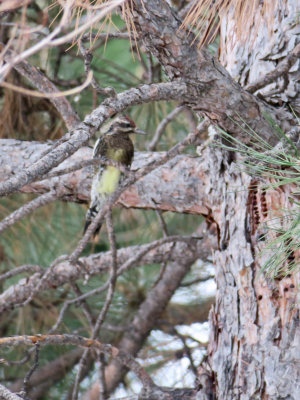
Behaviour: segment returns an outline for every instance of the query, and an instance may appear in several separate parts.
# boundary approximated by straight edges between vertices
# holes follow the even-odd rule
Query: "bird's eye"
[[[132,125],[128,122],[123,122],[119,125],[123,128],[128,129],[132,129]]]

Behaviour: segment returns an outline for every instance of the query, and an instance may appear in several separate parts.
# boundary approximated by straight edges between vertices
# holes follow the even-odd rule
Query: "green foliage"
[[[274,278],[287,275],[295,269],[300,267],[299,261],[300,247],[300,204],[297,200],[300,193],[300,172],[299,151],[292,141],[267,114],[266,118],[274,129],[274,133],[281,142],[274,148],[261,138],[258,133],[250,129],[246,122],[241,120],[240,126],[249,136],[253,147],[241,142],[218,127],[223,139],[220,146],[228,150],[237,152],[244,157],[239,162],[241,167],[246,173],[263,181],[265,190],[271,189],[275,190],[286,185],[291,185],[292,191],[289,195],[289,199],[291,206],[290,210],[280,209],[281,217],[271,217],[264,226],[273,238],[266,241],[262,254],[268,254],[268,258],[263,267],[263,271]],[[268,235],[264,235],[265,240]]]

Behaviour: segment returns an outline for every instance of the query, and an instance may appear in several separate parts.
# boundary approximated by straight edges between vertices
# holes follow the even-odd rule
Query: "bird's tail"
[[[97,205],[91,205],[91,206],[87,212],[86,217],[83,234],[84,234],[93,220],[97,215],[99,211],[99,207],[98,209]],[[99,224],[94,232],[93,236],[95,237],[99,232],[101,228],[102,224]]]

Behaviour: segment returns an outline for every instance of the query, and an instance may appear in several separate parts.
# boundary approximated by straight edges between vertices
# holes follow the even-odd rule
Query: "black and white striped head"
[[[135,133],[135,130],[136,126],[133,120],[132,120],[126,115],[119,115],[114,121],[111,125],[109,129],[106,134],[108,135],[129,134]]]
[[[106,134],[107,135],[116,135],[123,134],[127,135],[132,134],[145,134],[145,132],[138,130],[134,122],[129,116],[121,114],[114,120]]]

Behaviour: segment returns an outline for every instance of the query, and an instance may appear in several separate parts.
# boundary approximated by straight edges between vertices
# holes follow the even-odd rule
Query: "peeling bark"
[[[274,70],[280,61],[285,59],[300,42],[300,27],[298,18],[300,10],[299,2],[292,0],[279,0],[278,5],[275,9],[275,16],[269,16],[272,20],[269,24],[263,22],[267,20],[262,10],[262,4],[260,4],[256,12],[255,17],[254,24],[248,36],[248,40],[244,42],[239,41],[236,34],[236,23],[231,14],[223,16],[221,27],[220,60],[235,81],[236,80],[243,86],[251,84]],[[255,92],[259,96],[267,100],[269,104],[280,105],[286,103],[290,103],[298,115],[300,111],[300,96],[299,98],[300,86],[299,82],[300,76],[300,62],[299,57],[292,64],[287,73],[283,75],[278,79]],[[264,0],[270,3],[274,0]]]

